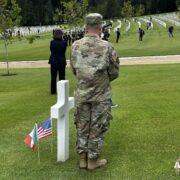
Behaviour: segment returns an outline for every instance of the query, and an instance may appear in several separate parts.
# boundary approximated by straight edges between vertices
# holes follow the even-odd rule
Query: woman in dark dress
[[[66,52],[67,43],[63,41],[62,37],[63,33],[60,29],[56,29],[54,30],[53,31],[53,39],[50,43],[50,48],[51,54],[49,60],[50,67],[51,73],[51,94],[56,94],[56,82],[58,72],[59,74],[59,80],[65,80],[65,76],[66,60],[65,54]]]

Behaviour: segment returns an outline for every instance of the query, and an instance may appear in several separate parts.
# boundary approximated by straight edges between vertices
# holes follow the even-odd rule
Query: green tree
[[[63,1],[64,11],[62,14],[64,21],[65,21],[69,24],[75,26],[75,27],[83,22],[84,15],[87,13],[88,9],[88,0],[78,0],[80,1],[74,0],[70,0],[72,1]]]
[[[32,1],[30,0],[17,0],[17,2],[21,8],[21,12],[20,14],[22,17],[22,22],[21,20],[22,25],[26,25],[31,26],[29,25],[34,25],[35,21],[36,21],[36,17]]]
[[[119,4],[117,0],[109,0],[107,1],[106,12],[106,17],[108,18],[117,17],[120,15],[119,11],[120,13],[120,8]]]
[[[128,2],[124,2],[122,10],[122,12],[121,12],[123,17],[125,18],[129,18],[133,16],[134,14],[134,8],[131,4],[131,1],[126,1]]]
[[[102,15],[104,16],[102,17],[106,17],[107,5],[108,2],[103,0],[97,0],[99,1],[94,0],[90,0],[89,3],[89,11],[92,13],[97,13],[97,12],[101,14]]]
[[[9,67],[8,52],[8,44],[10,40],[11,36],[9,32],[10,31],[12,32],[14,27],[19,25],[21,20],[21,16],[19,14],[21,10],[15,0],[1,0],[0,3],[0,35],[3,37],[4,41],[4,45],[6,54],[7,70],[7,74],[10,75]]]
[[[145,11],[145,9],[144,5],[141,4],[135,8],[135,14],[136,16],[140,16],[144,15]]]
[[[180,19],[180,0],[176,0],[176,5],[179,12],[178,11],[179,17]]]
[[[75,0],[77,1],[71,0],[17,0],[18,3],[22,10],[21,14],[23,18],[22,21],[23,25],[29,25],[50,24],[57,21],[54,18],[57,14],[56,13],[56,9],[59,9],[60,15],[58,22],[63,22],[64,20],[64,16],[68,19],[66,15],[64,15],[65,9],[64,11],[64,6],[67,6],[62,4],[69,3],[73,4],[75,3],[75,7],[72,8],[74,9],[79,9],[81,6],[85,1],[86,0]],[[89,12],[97,12],[103,15],[105,19],[106,18],[109,18],[117,16],[117,18],[120,14],[124,3],[126,3],[129,1],[132,7],[135,7],[135,15],[138,11],[138,14],[142,14],[142,8],[139,13],[139,10],[140,4],[144,5],[145,9],[144,15],[145,14],[150,14],[176,11],[179,6],[179,4],[178,6],[180,0],[88,0],[88,7]],[[125,16],[126,15],[130,13],[123,10],[123,15]],[[76,7],[76,4],[79,4],[79,7],[77,8]],[[130,12],[131,16],[133,15]],[[84,10],[84,8],[81,9]]]
[[[43,20],[44,24],[47,24],[45,25],[50,24],[52,23],[53,15],[53,7],[51,1],[52,0],[49,0],[45,3],[44,8],[44,22]]]
[[[54,13],[53,20],[56,24],[59,23],[61,15],[60,10],[57,8],[56,8]]]
[[[180,5],[180,0],[176,0],[176,6],[179,7]]]

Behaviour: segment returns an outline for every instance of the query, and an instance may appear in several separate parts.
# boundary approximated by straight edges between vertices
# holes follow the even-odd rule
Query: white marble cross
[[[74,107],[74,99],[73,97],[69,97],[69,81],[67,80],[62,80],[57,83],[57,103],[53,106],[51,108],[51,118],[57,119],[57,161],[62,161],[62,162],[66,161],[69,157],[69,113],[70,109]]]

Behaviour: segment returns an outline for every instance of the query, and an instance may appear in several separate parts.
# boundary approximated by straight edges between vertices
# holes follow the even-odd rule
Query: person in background
[[[169,33],[169,37],[174,37],[173,33],[174,31],[174,27],[172,26],[171,25],[168,29]]]
[[[51,75],[51,94],[56,94],[56,84],[57,74],[59,74],[59,80],[65,80],[65,75],[66,61],[65,52],[66,54],[67,43],[64,41],[63,40],[62,35],[63,37],[63,33],[60,29],[57,29],[53,30],[53,39],[50,43],[50,48],[51,54],[49,60]]]
[[[143,37],[145,34],[144,30],[140,28],[139,29],[139,41],[143,41]]]
[[[120,36],[120,29],[118,28],[116,32],[116,43],[118,43]]]
[[[68,46],[71,46],[72,37],[71,36],[71,32],[69,32],[67,36],[68,40],[68,44],[67,42]]]

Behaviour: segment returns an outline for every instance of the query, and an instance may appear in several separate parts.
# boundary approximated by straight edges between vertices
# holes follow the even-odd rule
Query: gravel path
[[[122,65],[131,65],[148,64],[176,64],[180,63],[180,55],[172,55],[168,56],[155,56],[137,57],[130,57],[120,58],[121,64]],[[49,67],[48,60],[41,60],[37,61],[13,61],[9,62],[9,67],[12,68],[47,68]],[[0,62],[0,69],[3,69],[7,67],[6,62]],[[69,67],[69,61],[67,61],[68,65]]]

